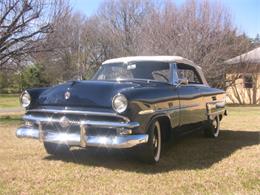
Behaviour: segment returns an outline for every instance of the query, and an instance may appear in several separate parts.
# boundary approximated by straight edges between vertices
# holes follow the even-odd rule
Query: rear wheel
[[[209,120],[205,130],[204,131],[205,136],[208,137],[213,138],[217,138],[219,135],[220,127],[220,123],[219,116],[216,116],[213,120]]]
[[[47,153],[53,155],[60,155],[65,154],[69,152],[69,146],[64,144],[57,144],[48,142],[44,142],[44,147]]]
[[[161,132],[160,125],[158,121],[155,121],[150,127],[149,132],[149,136],[148,143],[141,145],[141,147],[139,147],[139,156],[142,161],[153,164],[159,162],[161,153],[162,143]]]

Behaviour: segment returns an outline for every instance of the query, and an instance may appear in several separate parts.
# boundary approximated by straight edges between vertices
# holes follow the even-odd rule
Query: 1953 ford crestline
[[[69,150],[71,146],[84,147],[135,148],[142,160],[151,163],[157,163],[160,158],[162,144],[176,133],[185,133],[203,126],[206,137],[218,138],[220,121],[227,113],[225,107],[225,92],[215,88],[211,88],[207,83],[200,67],[187,59],[177,56],[138,56],[113,59],[105,61],[91,80],[85,81],[68,81],[67,83],[47,88],[28,89],[21,94],[21,104],[26,110],[24,117],[25,125],[17,129],[16,136],[22,138],[34,138],[42,141],[48,154],[58,155]]]

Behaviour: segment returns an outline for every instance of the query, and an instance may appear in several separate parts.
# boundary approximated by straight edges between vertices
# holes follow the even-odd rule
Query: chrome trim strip
[[[44,140],[42,141],[60,144],[67,144],[73,146],[81,146],[81,139],[83,139],[86,144],[85,146],[105,147],[108,148],[130,148],[143,143],[147,143],[148,141],[149,136],[146,134],[131,135],[105,136],[88,136],[86,135],[82,137],[79,133],[68,133],[56,132],[48,130],[44,131]],[[16,132],[16,136],[19,138],[30,138],[39,139],[39,130],[31,127],[25,126],[18,128]]]
[[[175,111],[179,111],[194,107],[200,106],[200,104],[189,104],[191,105],[180,106],[182,107],[176,106],[174,106],[170,108],[159,109],[155,110],[151,109],[147,110],[143,110],[138,113],[139,115],[143,115],[147,114],[156,113],[166,112]]]
[[[156,112],[171,111],[176,111],[174,110],[179,111],[190,108],[200,106],[200,104],[189,104],[191,105],[186,105],[182,106],[178,107],[180,106],[174,106],[170,108],[160,109],[156,110]]]
[[[147,109],[149,110],[145,110],[139,111],[139,113],[137,114],[141,115],[150,114],[156,112],[152,109]]]
[[[101,121],[94,121],[88,120],[74,121],[70,120],[69,122],[70,124],[88,126],[106,127],[109,128],[131,128],[129,129],[135,128],[140,126],[141,125],[137,122],[119,122]],[[26,121],[30,121],[36,123],[58,123],[60,122],[60,118],[42,117],[30,115],[24,115],[23,119]]]
[[[46,113],[63,114],[69,114],[84,115],[101,116],[105,116],[116,117],[120,118],[128,122],[130,121],[127,117],[120,115],[116,113],[103,112],[89,111],[70,110],[65,110],[49,109],[32,109],[27,111],[28,112],[33,112],[42,113]]]
[[[137,122],[127,122],[129,123],[117,122],[101,121],[91,121],[87,120],[85,121],[81,121],[81,124],[88,126],[106,127],[117,128],[131,128],[129,129],[135,128],[140,126],[141,125]]]

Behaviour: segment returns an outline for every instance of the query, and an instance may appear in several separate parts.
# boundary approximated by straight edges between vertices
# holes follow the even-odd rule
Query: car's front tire
[[[150,126],[148,133],[149,134],[149,138],[147,143],[142,145],[139,148],[139,156],[141,160],[147,163],[152,164],[158,163],[160,159],[161,153],[162,143],[161,130],[160,125],[158,121],[154,121]]]
[[[47,153],[53,155],[60,155],[65,154],[69,152],[69,146],[68,146],[64,144],[57,144],[48,142],[44,142],[44,147]]]
[[[217,138],[219,136],[220,128],[220,123],[219,116],[216,116],[213,120],[209,120],[204,131],[204,135],[207,137],[212,138]]]

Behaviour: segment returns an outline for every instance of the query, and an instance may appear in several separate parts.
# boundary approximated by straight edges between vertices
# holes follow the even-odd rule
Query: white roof
[[[130,57],[124,57],[111,59],[107,60],[101,64],[104,65],[114,63],[124,63],[142,61],[154,61],[171,63],[172,62],[182,63],[190,65],[197,69],[197,70],[199,73],[204,84],[208,85],[201,68],[200,66],[196,65],[191,61],[187,59],[180,56],[134,56]]]
[[[134,61],[134,62],[139,61],[152,61],[169,62],[176,62],[183,63],[195,66],[195,64],[191,61],[182,57],[178,56],[133,56],[131,57],[126,57],[116,58],[107,60],[102,64],[117,63],[126,63]]]
[[[226,64],[230,64],[247,63],[260,63],[260,47],[259,47],[255,49],[243,54],[225,61]]]

